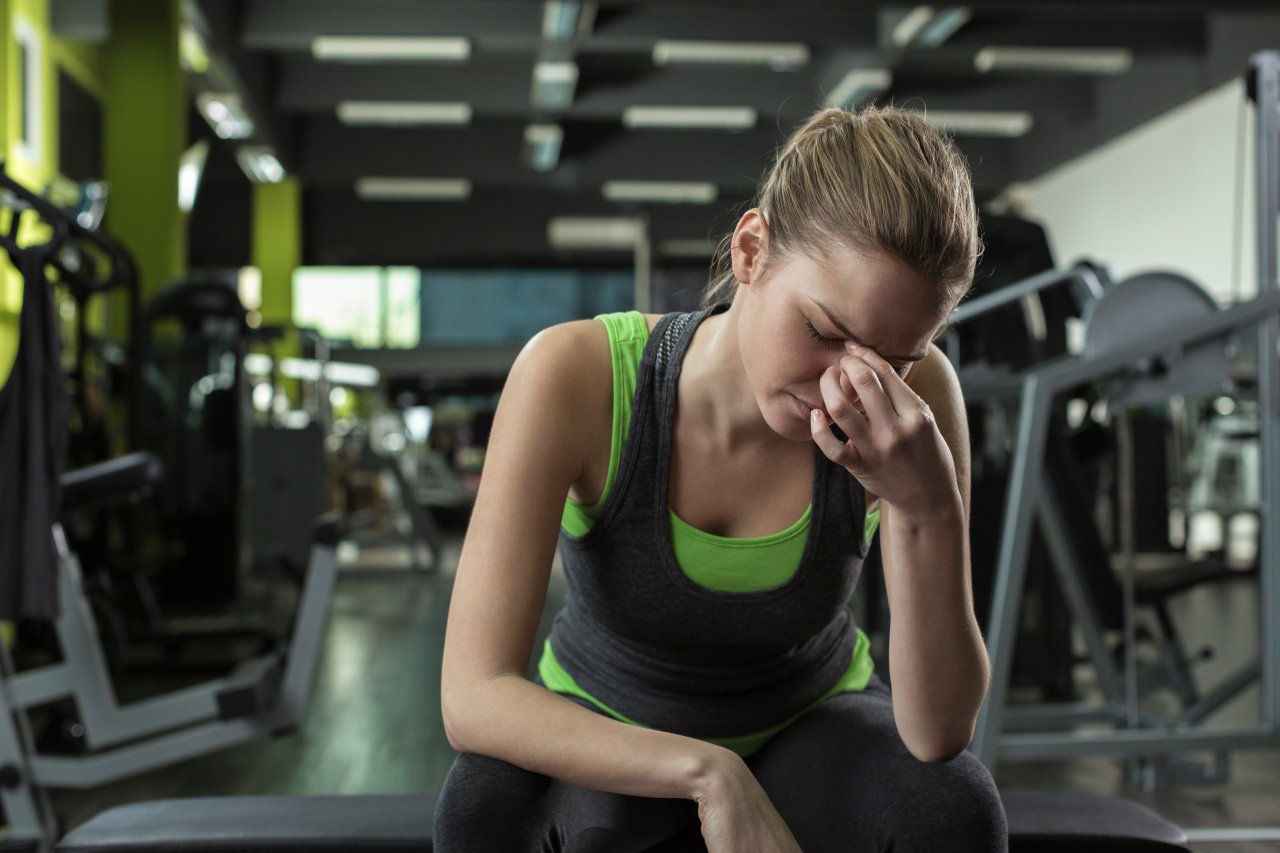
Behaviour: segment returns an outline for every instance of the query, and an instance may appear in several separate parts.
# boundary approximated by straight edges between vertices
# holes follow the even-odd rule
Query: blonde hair
[[[763,211],[769,228],[766,272],[771,262],[802,254],[821,260],[837,248],[887,252],[937,284],[944,298],[956,301],[969,290],[981,250],[976,211],[968,166],[955,144],[917,113],[890,106],[865,108],[856,112],[831,107],[817,112],[787,140],[761,184],[754,204]],[[738,287],[731,268],[731,233],[721,241],[712,278],[703,296],[703,305],[731,300]]]

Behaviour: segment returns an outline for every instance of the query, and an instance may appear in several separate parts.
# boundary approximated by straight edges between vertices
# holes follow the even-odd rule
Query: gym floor
[[[394,548],[365,550],[348,562],[336,591],[325,650],[308,719],[300,733],[272,741],[247,744],[129,779],[95,791],[54,791],[54,805],[68,830],[110,806],[147,799],[234,794],[360,794],[432,792],[439,789],[455,754],[444,738],[439,706],[440,663],[449,597],[461,542],[455,535],[445,550],[440,572],[426,576],[393,568],[408,559]],[[1229,782],[1213,786],[1177,788],[1152,794],[1126,787],[1125,763],[1113,757],[999,765],[996,775],[1001,786],[1066,789],[1127,797],[1146,804],[1188,829],[1231,826],[1280,826],[1280,750],[1233,753]],[[1255,592],[1248,582],[1212,590],[1197,590],[1175,602],[1174,619],[1185,631],[1189,649],[1212,644],[1217,656],[1198,673],[1211,683],[1214,670],[1225,671],[1256,653],[1257,620],[1243,617],[1256,611]],[[1218,714],[1213,723],[1240,726],[1257,720],[1257,688],[1247,691]],[[1213,842],[1194,845],[1209,853],[1259,853],[1280,850],[1278,842]],[[537,649],[564,595],[563,577],[554,571]]]

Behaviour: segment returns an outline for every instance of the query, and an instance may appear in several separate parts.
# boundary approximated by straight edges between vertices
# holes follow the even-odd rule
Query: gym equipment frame
[[[992,666],[990,690],[978,720],[971,751],[990,768],[999,759],[1035,759],[1103,754],[1172,755],[1193,750],[1223,750],[1280,745],[1280,456],[1280,281],[1278,277],[1276,224],[1280,211],[1280,51],[1265,51],[1251,57],[1246,86],[1256,106],[1258,291],[1255,299],[1218,311],[1184,313],[1162,328],[1145,330],[1131,327],[1114,339],[1087,344],[1084,354],[1034,368],[1022,377],[1017,431],[1004,516],[987,641]],[[1257,329],[1257,394],[1260,417],[1261,516],[1259,553],[1260,653],[1255,670],[1236,674],[1223,689],[1238,689],[1255,678],[1260,680],[1260,718],[1258,726],[1207,731],[1182,720],[1146,728],[1126,728],[1114,731],[1011,733],[1003,730],[1010,715],[1005,707],[1033,524],[1048,500],[1042,485],[1051,412],[1055,395],[1085,383],[1106,385],[1113,400],[1150,399],[1154,393],[1175,394],[1178,375],[1203,380],[1203,363],[1221,359],[1227,339]],[[1126,290],[1123,283],[1110,293]]]
[[[64,661],[15,675],[6,651],[0,645],[0,800],[8,826],[8,836],[0,834],[0,848],[8,844],[51,845],[59,835],[45,788],[89,788],[257,738],[294,729],[304,717],[321,651],[336,574],[336,547],[342,531],[336,521],[319,524],[287,651],[248,660],[227,677],[128,705],[119,706],[98,638],[77,557],[68,548],[60,526],[54,529],[60,575],[60,616],[54,624]],[[68,696],[74,699],[80,713],[86,746],[101,753],[64,756],[41,755],[37,752],[25,711]]]

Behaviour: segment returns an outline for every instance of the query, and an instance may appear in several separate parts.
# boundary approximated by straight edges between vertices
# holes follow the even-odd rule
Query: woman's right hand
[[[757,780],[739,756],[726,751],[727,755],[709,776],[705,788],[696,795],[702,835],[709,853],[801,853],[801,848]]]

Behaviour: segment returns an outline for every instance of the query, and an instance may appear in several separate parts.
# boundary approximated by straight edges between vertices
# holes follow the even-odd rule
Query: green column
[[[294,271],[301,265],[301,192],[298,180],[291,176],[276,184],[255,184],[253,190],[252,261],[262,275],[262,301],[260,312],[264,323],[291,327],[293,314],[292,284]]]
[[[9,65],[14,61],[11,45],[13,36],[12,29],[12,13],[10,0],[0,0],[0,156],[8,162],[12,144],[11,135],[11,112],[17,109],[18,97],[16,77]],[[0,257],[0,387],[7,380],[16,353],[17,339],[17,311],[20,306],[21,282],[6,258]]]
[[[180,0],[110,0],[109,15],[110,36],[103,55],[106,82],[104,106],[105,175],[111,191],[105,228],[133,253],[143,282],[143,299],[184,273],[186,265],[185,217],[178,206],[177,179],[180,155],[185,145],[185,83],[179,59]],[[123,330],[123,302],[113,303],[113,330],[119,335]]]

